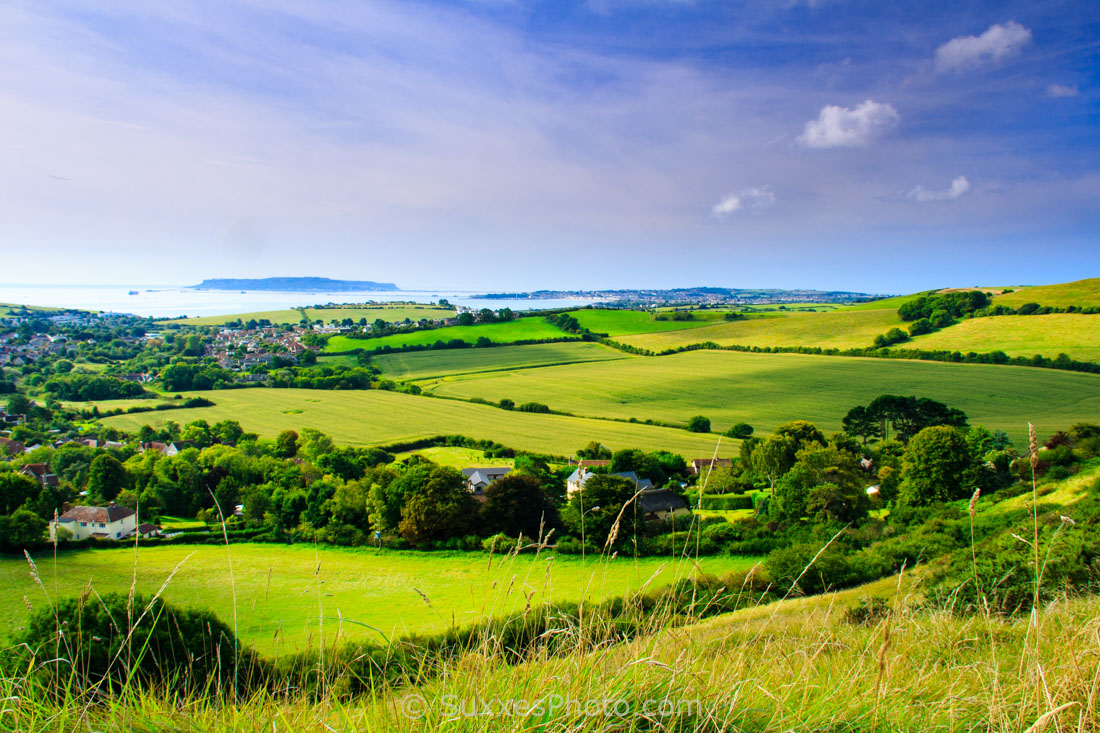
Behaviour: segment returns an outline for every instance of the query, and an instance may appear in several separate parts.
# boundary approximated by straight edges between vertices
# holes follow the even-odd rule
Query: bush
[[[547,405],[535,402],[527,402],[529,403],[524,403],[514,408],[519,411],[534,413],[549,413],[551,409]]]
[[[709,433],[711,429],[711,424],[709,419],[704,416],[692,416],[687,423],[687,430],[694,433]]]
[[[34,665],[49,688],[61,694],[99,687],[102,693],[131,685],[141,688],[164,687],[181,694],[245,691],[267,681],[264,662],[238,641],[229,627],[208,611],[172,607],[162,600],[136,595],[128,610],[126,594],[111,593],[98,597],[76,597],[59,600],[52,609],[41,609],[32,615],[25,630],[16,639],[22,654],[30,656],[25,662]],[[66,665],[43,663],[55,659],[67,659]],[[127,618],[135,619],[128,627]]]

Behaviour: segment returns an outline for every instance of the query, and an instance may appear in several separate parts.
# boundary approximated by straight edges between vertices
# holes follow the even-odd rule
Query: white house
[[[468,490],[475,495],[482,495],[487,486],[503,476],[510,473],[511,469],[507,467],[476,467],[463,469],[462,474],[466,480]]]
[[[54,540],[57,525],[69,531],[75,540],[83,540],[88,538],[117,539],[128,537],[135,531],[137,515],[133,510],[119,505],[112,504],[105,507],[77,506],[70,509],[60,516],[56,522],[50,521],[50,538]]]
[[[586,483],[590,478],[599,474],[588,471],[582,467],[573,472],[567,479],[567,495],[571,496],[575,492],[583,489]],[[653,488],[652,482],[648,479],[639,479],[636,473],[632,471],[630,472],[622,472],[607,475],[616,477],[625,478],[633,482],[637,489],[649,491]]]

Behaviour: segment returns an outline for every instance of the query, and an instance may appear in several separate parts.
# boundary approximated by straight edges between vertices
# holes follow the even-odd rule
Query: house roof
[[[7,453],[14,454],[22,453],[25,449],[25,445],[18,441],[3,437],[0,437],[0,454]]]
[[[470,484],[488,484],[511,472],[512,469],[508,467],[475,467],[463,469],[462,474]]]
[[[691,460],[690,465],[697,469],[705,468],[711,464],[712,459],[708,458],[697,458]],[[714,468],[727,468],[732,467],[733,463],[732,458],[718,458],[713,460]]]
[[[151,523],[143,523],[137,526],[135,531],[139,534],[147,534],[155,531],[159,528],[157,526]]]
[[[664,511],[674,511],[682,509],[688,509],[687,503],[680,497],[671,491],[666,489],[643,492],[637,499],[639,507],[646,513]]]
[[[112,504],[106,507],[76,506],[61,514],[60,521],[75,521],[92,522],[109,524],[136,514],[133,510],[116,504]]]
[[[576,464],[580,467],[605,467],[610,466],[611,462],[610,460],[602,459],[585,459],[580,461]]]

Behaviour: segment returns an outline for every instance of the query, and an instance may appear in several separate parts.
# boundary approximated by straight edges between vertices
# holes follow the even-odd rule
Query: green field
[[[996,296],[993,300],[994,304],[1003,304],[1017,307],[1026,303],[1034,302],[1044,306],[1063,307],[1074,305],[1081,307],[1093,307],[1100,306],[1100,278],[1090,278],[1067,283],[1042,286],[1022,287],[1010,293]]]
[[[311,320],[320,319],[327,323],[334,319],[341,320],[350,318],[357,323],[364,318],[370,323],[379,318],[388,322],[402,321],[406,319],[417,321],[426,318],[430,320],[441,320],[455,317],[457,311],[452,307],[442,307],[433,305],[397,304],[361,304],[357,306],[326,308],[306,308],[307,317]]]
[[[62,310],[61,308],[40,306],[27,305],[4,303],[0,303],[0,316],[10,315],[14,312],[25,310],[43,312],[54,312]]]
[[[723,322],[725,311],[692,310],[692,320],[678,321],[672,320],[671,312],[667,314],[667,320],[656,320],[655,315],[645,311],[601,309],[583,309],[569,312],[577,319],[581,326],[597,333],[605,333],[613,338],[624,335],[683,330],[697,328],[718,322]]]
[[[481,337],[487,337],[495,343],[508,343],[518,341],[564,338],[571,336],[542,317],[523,317],[512,321],[468,326],[454,326],[416,331],[371,339],[354,339],[343,336],[330,337],[325,352],[341,352],[359,349],[375,350],[387,345],[394,348],[411,345],[429,346],[440,340],[446,342],[457,339],[473,343]]]
[[[234,590],[241,638],[265,654],[286,653],[317,644],[323,621],[325,639],[362,640],[438,631],[492,615],[522,610],[529,593],[533,604],[607,598],[640,586],[657,572],[653,586],[667,584],[694,571],[695,562],[664,558],[620,559],[604,561],[546,553],[537,559],[529,555],[490,558],[487,553],[422,553],[271,544],[233,544],[229,549],[232,559],[232,579],[226,547],[202,545],[142,548],[137,555],[137,589],[152,596],[180,562],[184,563],[168,585],[164,598],[190,607],[207,608],[232,626]],[[35,559],[46,590],[53,597],[79,594],[87,584],[100,594],[110,591],[128,593],[134,571],[134,552],[130,548],[64,552],[55,561],[44,554]],[[0,557],[0,627],[6,631],[18,628],[27,613],[24,597],[37,609],[47,600],[31,578],[23,557]],[[756,559],[745,557],[700,558],[698,565],[703,572],[718,573],[750,567]]]
[[[586,342],[566,342],[474,349],[456,349],[397,353],[372,357],[372,363],[380,368],[386,376],[401,380],[419,380],[453,375],[572,363],[637,358],[623,352],[596,343]]]
[[[803,346],[829,348],[852,348],[869,347],[876,336],[902,323],[895,310],[846,310],[823,312],[768,313],[742,320],[711,325],[688,330],[643,334],[618,338],[624,343],[658,352],[665,350],[709,341],[724,346],[736,345],[753,346]]]
[[[942,330],[914,338],[908,345],[918,349],[987,352],[999,350],[1011,356],[1031,356],[1038,354],[1054,358],[1060,353],[1065,353],[1075,360],[1100,362],[1100,315],[1064,314],[1048,314],[1029,316],[1003,316],[968,319]]]
[[[494,440],[513,448],[560,456],[571,456],[589,441],[598,440],[613,449],[638,448],[651,451],[665,448],[688,459],[712,455],[716,436],[689,433],[680,429],[585,418],[506,411],[493,407],[378,390],[360,391],[334,391],[256,388],[188,393],[184,396],[201,395],[215,402],[216,406],[116,416],[102,420],[103,424],[131,431],[145,424],[159,425],[168,419],[182,425],[201,418],[211,423],[226,419],[238,420],[245,429],[269,438],[286,429],[316,428],[330,434],[337,443],[352,445],[384,445],[438,435],[458,434],[477,439]],[[725,439],[722,446],[736,453],[736,441]],[[98,403],[101,410],[110,409],[111,401]]]
[[[1100,416],[1100,375],[1021,367],[785,354],[760,354],[713,351],[694,351],[669,356],[454,377],[431,388],[436,393],[452,397],[544,402],[552,408],[581,415],[685,422],[693,414],[709,416],[714,430],[724,430],[740,420],[754,425],[760,433],[792,419],[809,419],[829,431],[839,429],[842,416],[852,407],[885,393],[932,397],[965,411],[973,423],[1004,430],[1019,442],[1031,420],[1045,433]]]

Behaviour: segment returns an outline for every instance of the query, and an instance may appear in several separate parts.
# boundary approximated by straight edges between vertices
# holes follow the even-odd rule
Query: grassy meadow
[[[169,602],[209,609],[231,624],[235,594],[239,637],[265,654],[291,653],[315,645],[323,631],[325,640],[374,640],[441,631],[454,625],[465,626],[481,618],[522,610],[529,597],[533,604],[603,599],[637,589],[652,578],[652,586],[665,585],[696,571],[696,562],[672,558],[606,559],[552,554],[508,556],[504,554],[420,552],[301,545],[235,544],[228,547],[213,545],[142,547],[136,556],[137,590],[152,595],[179,565],[164,595]],[[130,548],[62,552],[58,557],[35,557],[46,591],[53,597],[80,594],[87,585],[99,593],[128,592],[135,573],[135,554]],[[47,600],[31,578],[23,557],[0,556],[0,629],[17,629],[27,612],[24,597],[37,609]],[[757,558],[719,557],[699,559],[698,570],[718,574],[751,567]]]
[[[759,434],[792,419],[809,419],[828,431],[839,430],[841,418],[850,408],[886,393],[926,396],[966,411],[972,423],[1004,430],[1017,441],[1021,440],[1029,420],[1049,432],[1100,415],[1100,376],[1035,368],[790,354],[761,354],[714,351],[695,351],[659,357],[462,376],[430,386],[432,392],[452,397],[544,402],[552,408],[580,415],[684,422],[693,414],[709,416],[714,430],[721,431],[742,420],[755,426]]]
[[[344,336],[332,336],[325,348],[326,352],[341,352],[359,349],[375,350],[385,346],[396,348],[412,345],[429,346],[440,340],[445,342],[457,339],[473,343],[481,337],[487,337],[495,343],[508,343],[518,341],[564,338],[571,335],[540,317],[522,317],[512,321],[468,326],[451,326],[434,329],[422,330],[369,339],[355,339]]]
[[[709,341],[724,346],[738,345],[749,346],[801,346],[831,348],[858,348],[871,346],[874,337],[902,323],[895,310],[874,309],[870,310],[843,310],[824,312],[806,312],[770,313],[730,322],[724,322],[686,330],[657,332],[621,337],[616,339],[630,345],[658,352]]]
[[[917,337],[903,346],[929,350],[939,350],[987,352],[999,350],[1011,356],[1031,356],[1038,354],[1053,358],[1064,352],[1075,360],[1100,362],[1100,315],[1066,314],[1048,314],[1028,316],[1003,316],[967,319],[939,331]]]
[[[1043,286],[1021,287],[1010,293],[998,295],[993,299],[994,304],[1002,304],[1018,307],[1026,303],[1034,302],[1044,306],[1063,307],[1074,305],[1081,307],[1100,306],[1100,278],[1091,278],[1070,282]]]
[[[255,388],[187,393],[183,396],[201,395],[215,402],[216,406],[115,416],[101,421],[106,425],[132,431],[145,424],[159,425],[168,419],[182,425],[200,418],[212,422],[227,419],[238,420],[245,429],[270,438],[287,429],[315,428],[330,434],[337,443],[352,445],[383,445],[439,435],[461,434],[472,438],[495,440],[513,448],[560,456],[570,456],[590,441],[597,440],[612,448],[666,449],[690,459],[713,454],[716,436],[689,433],[680,429],[575,417],[506,411],[495,407],[377,390],[361,391],[335,391]],[[735,452],[736,441],[726,439],[722,444]],[[111,407],[111,401],[98,403],[101,410]]]
[[[455,375],[574,363],[639,358],[593,342],[564,342],[488,348],[409,352],[381,355],[372,358],[372,364],[380,368],[387,377],[400,380],[418,380]]]
[[[421,456],[439,465],[461,469],[471,467],[514,467],[514,459],[506,458],[486,458],[483,451],[475,449],[453,446],[436,446],[400,453],[395,456],[395,462],[400,462],[414,455]]]

